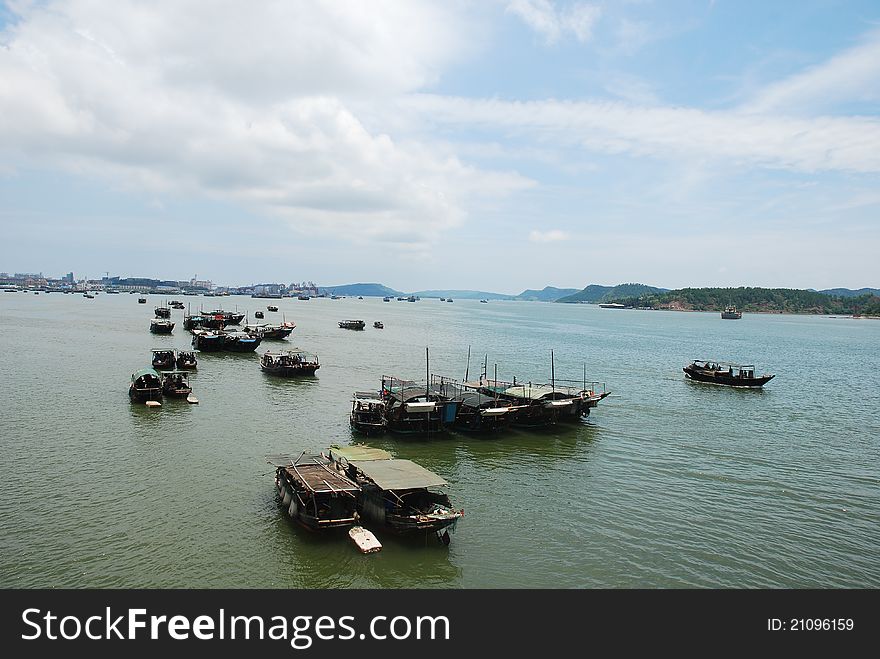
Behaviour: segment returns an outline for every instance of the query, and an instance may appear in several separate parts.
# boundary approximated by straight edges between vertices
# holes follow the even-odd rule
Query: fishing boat
[[[168,334],[172,333],[175,323],[169,320],[157,318],[151,319],[150,327],[150,331],[159,334]]]
[[[132,374],[129,391],[129,395],[132,400],[143,402],[150,401],[158,401],[162,399],[162,382],[160,374],[152,368],[144,368]]]
[[[177,352],[176,367],[180,370],[185,369],[192,370],[197,368],[197,364],[196,351],[187,351],[181,350]]]
[[[383,302],[390,302],[391,300],[391,298],[386,296],[386,297],[383,298]]]
[[[482,299],[481,298],[480,303],[488,303],[488,300],[486,299]]]
[[[353,430],[367,435],[384,433],[386,428],[385,413],[385,405],[377,392],[354,392],[350,417],[350,425]]]
[[[189,383],[189,375],[188,371],[176,370],[162,373],[162,389],[164,395],[176,398],[186,398],[192,393],[192,389]]]
[[[445,297],[441,297],[438,299],[442,302],[445,302],[446,300],[446,298]]]
[[[83,293],[83,297],[89,299],[94,299],[95,296],[88,293]],[[34,294],[38,296],[39,292],[35,290]]]
[[[216,320],[222,320],[224,325],[239,325],[244,318],[246,314],[217,309],[209,312],[202,312],[202,316],[207,316]]]
[[[742,319],[742,312],[738,311],[735,305],[729,305],[721,313],[721,319]]]
[[[157,370],[174,370],[176,365],[175,350],[162,348],[163,349],[152,349],[152,367]]]
[[[276,467],[275,484],[283,507],[291,518],[313,531],[350,527],[355,525],[358,501],[362,488],[338,470],[331,467],[328,459],[320,456],[308,455],[304,452],[297,458],[293,459],[288,456],[270,456],[267,461]]]
[[[256,311],[254,315],[255,315],[255,318],[262,319],[264,318],[264,313],[261,311]]]
[[[166,319],[171,317],[171,309],[168,307],[157,307],[154,309],[156,318],[166,318]]]
[[[267,352],[262,355],[260,361],[261,368],[264,372],[274,375],[289,377],[304,375],[313,375],[320,367],[317,355],[307,353],[299,349],[280,352]]]
[[[297,298],[297,299],[302,301],[306,301],[310,300],[310,296],[306,295],[299,295]]]
[[[266,324],[254,326],[252,327],[261,334],[262,338],[267,339],[284,339],[290,335],[297,325],[291,322],[284,322],[280,324]]]
[[[455,510],[447,493],[443,489],[449,485],[442,477],[409,460],[393,458],[387,451],[360,445],[330,448],[330,457],[337,471],[344,473],[349,479],[361,487],[361,494],[358,501],[358,511],[363,518],[381,525],[386,529],[396,534],[417,534],[434,532],[445,544],[449,544],[449,533],[464,514],[464,510]]]
[[[343,320],[338,323],[339,327],[344,329],[359,330],[364,330],[366,323],[362,320]]]
[[[373,327],[377,329],[382,329],[384,328],[384,324],[380,321],[376,321],[373,323]]]
[[[278,307],[273,305],[269,305],[268,304],[267,309],[269,312],[276,312],[278,311]]]
[[[232,332],[225,332],[225,339],[223,348],[228,351],[235,352],[253,352],[260,345],[262,338],[259,334],[254,334],[242,331],[236,331]]]
[[[406,434],[430,434],[444,432],[450,429],[455,421],[460,403],[447,397],[436,391],[432,391],[429,386],[391,376],[382,376],[381,399],[385,406],[385,417],[386,427],[390,432]]]
[[[203,329],[194,329],[192,332],[192,346],[200,352],[214,352],[223,350],[225,345],[225,334],[220,331]]]
[[[735,387],[759,388],[774,378],[774,374],[755,375],[755,365],[741,365],[718,361],[695,360],[683,368],[686,377],[696,381]]]
[[[451,298],[447,298],[446,302],[449,303],[451,303],[455,301]]]
[[[146,304],[147,300],[146,298],[138,298],[138,303],[141,304]]]

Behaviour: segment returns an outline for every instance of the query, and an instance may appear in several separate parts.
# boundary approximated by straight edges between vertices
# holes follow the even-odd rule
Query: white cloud
[[[839,104],[854,101],[877,102],[880,98],[880,31],[876,30],[867,35],[862,43],[835,56],[823,63],[765,88],[750,102],[743,107],[745,111],[757,113],[783,112],[789,114],[814,113],[818,109],[832,108]]]
[[[420,113],[430,113],[435,121],[530,135],[541,142],[611,154],[624,154],[662,159],[719,160],[745,167],[766,167],[804,172],[837,171],[880,173],[880,120],[862,117],[826,117],[804,118],[755,115],[733,111],[712,111],[675,107],[641,107],[615,102],[569,102],[557,101],[511,102],[500,100],[479,100],[422,95],[412,97],[408,103]]]
[[[565,231],[555,229],[544,231],[532,230],[529,235],[529,239],[531,242],[544,243],[565,241],[569,239],[569,235]]]
[[[444,4],[428,2],[345,2],[225,3],[208,11],[202,2],[73,1],[18,5],[18,18],[0,36],[0,158],[7,164],[60,167],[156,194],[194,194],[232,201],[282,217],[300,231],[329,230],[342,237],[358,236],[403,243],[422,243],[465,219],[470,195],[502,195],[530,184],[519,175],[481,171],[425,143],[393,137],[379,128],[367,129],[354,110],[367,99],[375,107],[433,82],[455,54],[469,51],[467,22]]]
[[[581,2],[574,3],[560,11],[548,0],[512,0],[507,6],[507,11],[516,15],[532,29],[542,35],[548,43],[555,43],[565,35],[571,33],[579,42],[586,42],[591,39],[594,27],[602,13],[599,6]]]

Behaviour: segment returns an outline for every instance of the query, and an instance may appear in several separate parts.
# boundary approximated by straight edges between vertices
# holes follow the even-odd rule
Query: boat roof
[[[173,370],[169,371],[163,371],[162,374],[164,376],[171,376],[182,375],[188,378],[189,376],[189,371],[183,370]]]
[[[350,460],[363,474],[383,490],[400,490],[422,488],[436,486],[447,486],[448,484],[442,477],[409,460],[401,459],[369,459],[367,460]]]
[[[375,448],[360,444],[349,446],[331,446],[330,450],[331,458],[343,457],[350,462],[354,462],[378,460],[389,460],[393,457],[390,453],[382,449]]]
[[[742,365],[734,363],[711,359],[707,360],[698,359],[694,359],[692,363],[710,363],[715,364],[719,366],[728,367],[748,369],[753,369],[756,367],[751,364],[746,365]]]
[[[151,367],[146,367],[139,370],[132,374],[132,378],[136,380],[146,375],[150,375],[160,378],[159,374],[156,370]]]
[[[172,353],[176,351],[172,348],[159,348],[157,349],[152,349],[151,352],[154,353],[163,353],[168,352]]]
[[[295,460],[287,456],[268,456],[268,461],[277,467],[284,468],[290,475],[299,479],[312,493],[353,492],[362,490],[358,485],[344,475],[327,466],[323,459],[312,456],[301,456]]]

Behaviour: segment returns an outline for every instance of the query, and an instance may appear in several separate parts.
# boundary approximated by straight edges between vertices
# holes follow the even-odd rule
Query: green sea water
[[[560,587],[770,587],[853,588],[880,587],[880,322],[845,318],[746,314],[740,321],[722,321],[719,314],[606,310],[590,305],[429,300],[383,303],[380,298],[300,301],[183,297],[186,303],[253,312],[270,304],[298,327],[286,342],[264,342],[257,351],[296,346],[318,354],[322,365],[316,377],[286,381],[262,374],[257,355],[203,354],[192,382],[199,406],[171,400],[154,410],[128,402],[130,373],[149,363],[151,347],[188,347],[180,310],[172,336],[154,336],[147,331],[158,296],[139,306],[136,295],[2,294],[0,300],[0,443],[3,479],[0,500],[0,587],[384,587]],[[376,389],[383,374],[423,380],[428,346],[431,372],[463,379],[469,345],[472,377],[485,355],[501,379],[547,381],[553,349],[557,376],[602,381],[612,392],[584,423],[485,438],[455,434],[428,441],[385,436],[369,442],[429,468],[449,480],[453,505],[466,511],[448,547],[434,540],[402,540],[375,530],[384,547],[379,554],[360,556],[345,536],[314,535],[291,523],[279,505],[267,456],[362,441],[347,426],[352,391]],[[696,357],[754,364],[778,375],[762,390],[737,390],[686,381],[680,367]],[[341,330],[336,322],[352,317],[368,321],[363,332]]]

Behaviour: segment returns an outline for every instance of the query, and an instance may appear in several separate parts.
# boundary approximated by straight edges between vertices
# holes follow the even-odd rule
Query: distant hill
[[[402,295],[402,293],[378,283],[357,283],[353,284],[334,286],[320,287],[320,290],[333,294],[339,295],[354,296],[354,295],[380,297]]]
[[[541,290],[529,289],[516,296],[515,299],[520,300],[539,301],[554,302],[564,297],[577,293],[579,289],[559,288],[547,286]]]
[[[644,308],[721,312],[726,305],[735,305],[740,311],[752,312],[827,314],[859,314],[867,316],[880,316],[880,296],[867,294],[856,297],[848,296],[834,296],[816,291],[793,289],[779,289],[740,287],[736,288],[688,288],[644,295],[634,298],[620,298],[611,300],[631,307]]]
[[[868,288],[863,288],[855,290],[843,288],[836,288],[832,289],[827,289],[819,291],[818,292],[829,295],[840,297],[859,297],[867,294],[880,296],[880,289]]]
[[[514,296],[503,294],[482,291],[464,290],[426,290],[414,292],[411,294],[419,297],[430,298],[450,297],[454,299],[486,299],[507,300],[514,299]]]
[[[663,292],[669,290],[636,283],[628,283],[615,286],[605,286],[592,284],[577,293],[560,298],[555,302],[566,303],[594,303],[607,302],[624,298],[631,298]]]

